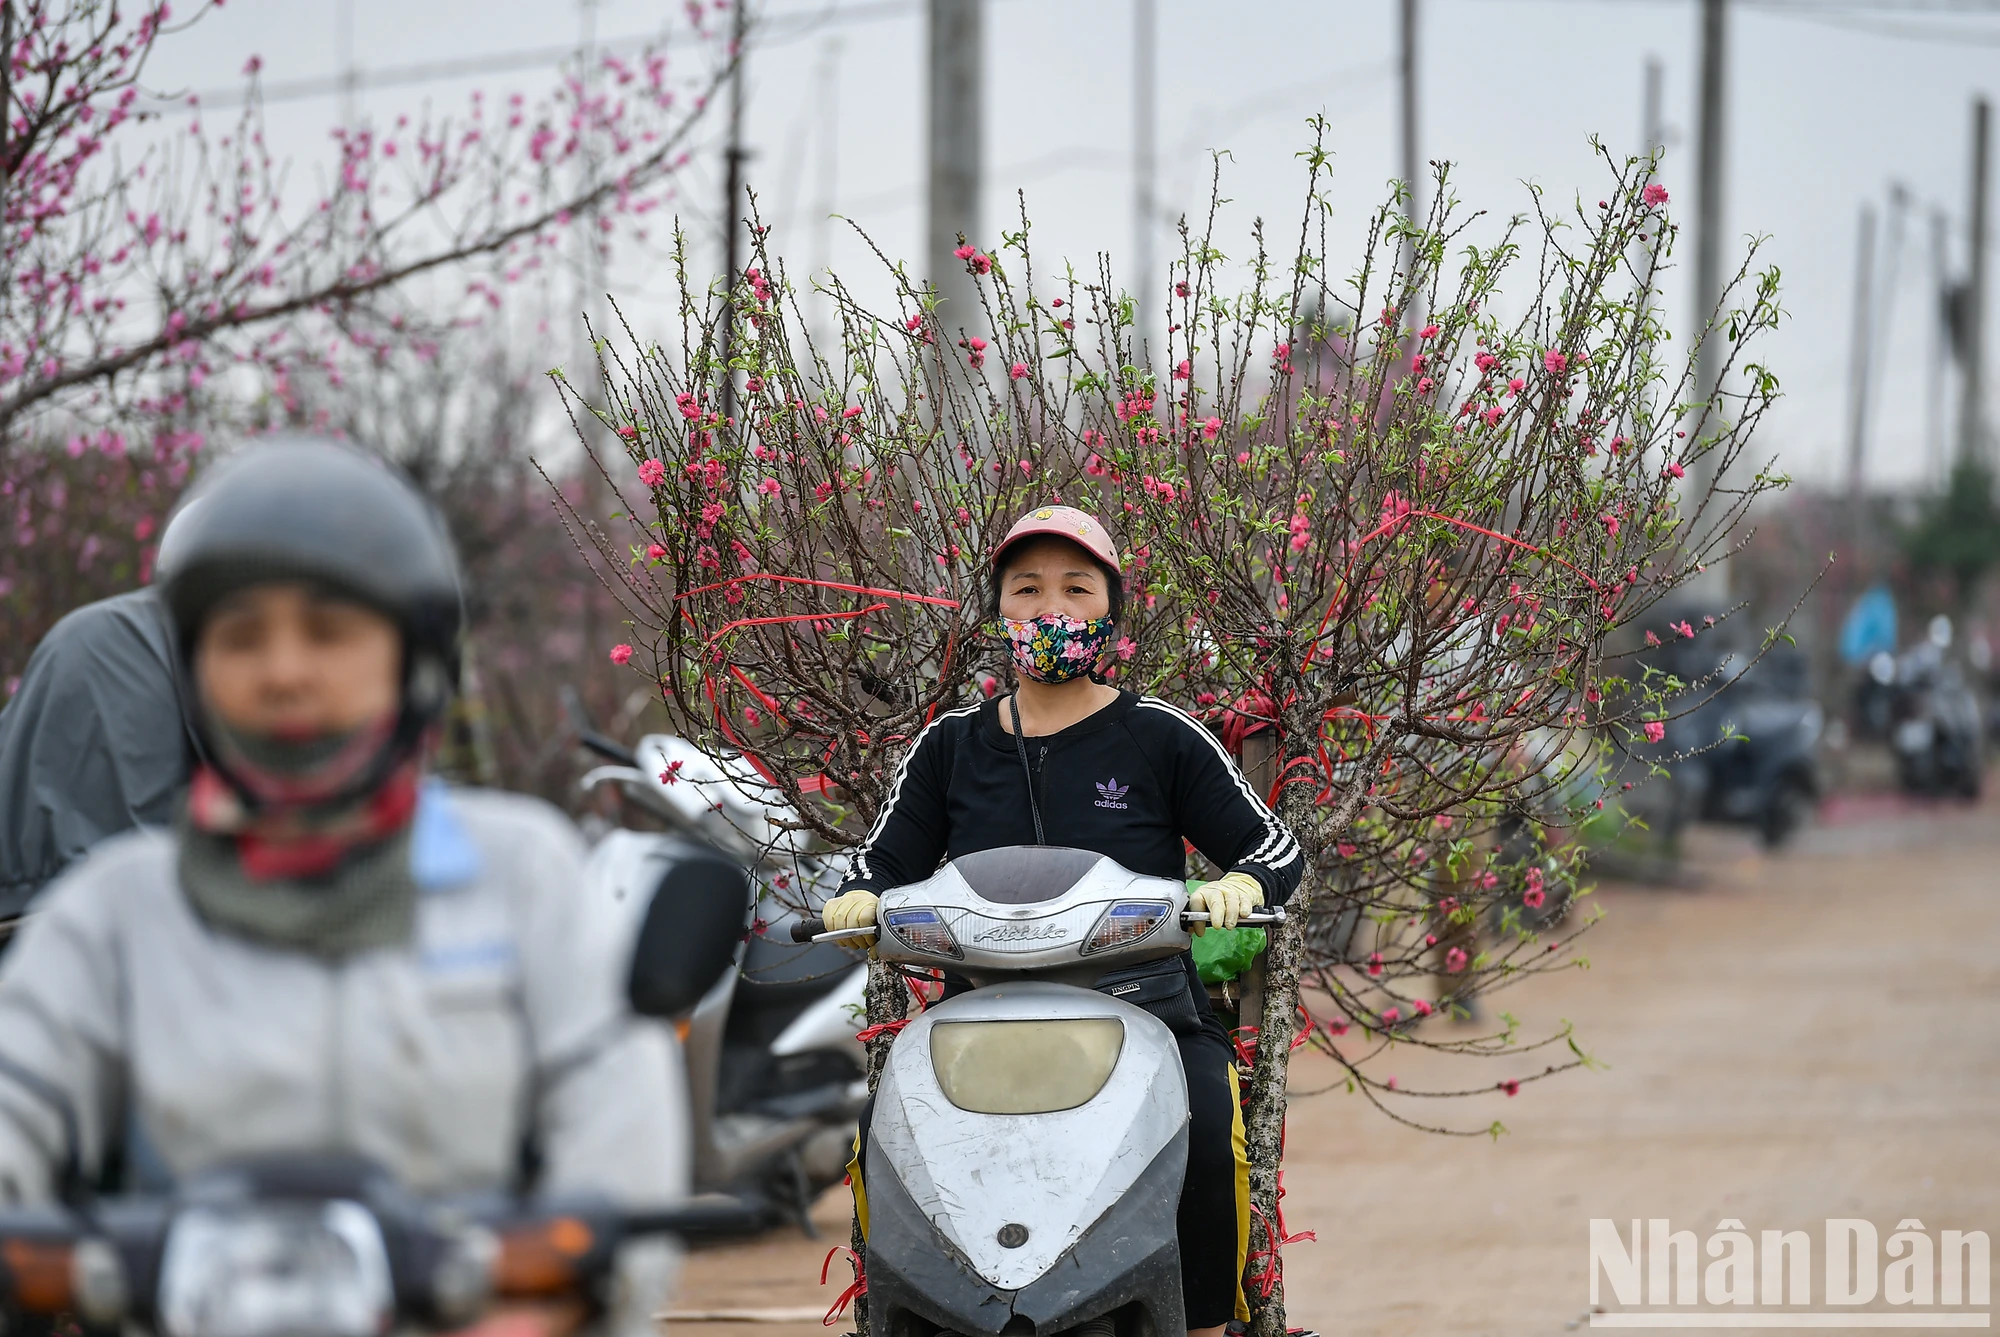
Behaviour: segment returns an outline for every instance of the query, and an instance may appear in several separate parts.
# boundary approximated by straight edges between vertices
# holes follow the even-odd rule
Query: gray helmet
[[[252,585],[291,579],[321,586],[378,610],[401,628],[405,645],[404,739],[411,739],[442,712],[457,674],[463,607],[458,560],[441,518],[426,497],[399,471],[380,459],[332,439],[283,435],[258,441],[208,470],[197,480],[170,526],[172,542],[162,542],[155,579],[172,617],[186,668],[202,621],[223,597]]]

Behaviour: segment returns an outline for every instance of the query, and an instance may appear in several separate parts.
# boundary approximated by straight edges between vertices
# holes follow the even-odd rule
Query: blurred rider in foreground
[[[529,797],[447,790],[424,777],[426,755],[453,686],[462,613],[457,561],[439,520],[419,493],[383,463],[331,441],[289,439],[251,447],[202,478],[158,585],[173,622],[182,687],[202,757],[174,829],[133,831],[106,841],[49,887],[0,971],[0,1202],[43,1203],[73,1188],[64,1178],[152,1191],[218,1163],[256,1155],[358,1153],[425,1195],[518,1189],[597,1193],[629,1207],[664,1206],[686,1195],[689,1171],[677,1058],[663,1029],[628,1014],[614,941],[574,908],[584,872],[580,838],[563,815]],[[658,1241],[626,1246],[617,1326],[637,1332],[665,1287],[672,1253]]]

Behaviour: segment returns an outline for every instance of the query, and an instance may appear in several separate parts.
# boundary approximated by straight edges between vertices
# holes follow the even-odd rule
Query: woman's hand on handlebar
[[[863,889],[856,889],[837,896],[826,902],[822,909],[821,917],[828,931],[838,931],[868,927],[876,923],[879,898],[876,893]]]
[[[1187,910],[1208,913],[1207,923],[1194,926],[1193,932],[1198,936],[1208,927],[1236,928],[1248,913],[1264,905],[1263,887],[1249,874],[1238,871],[1228,873],[1216,880],[1199,884],[1189,894]]]

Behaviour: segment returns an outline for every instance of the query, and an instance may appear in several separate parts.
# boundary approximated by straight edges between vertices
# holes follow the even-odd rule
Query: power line
[[[525,48],[475,57],[417,63],[371,71],[355,70],[265,84],[257,95],[264,105],[363,91],[402,87],[471,76],[546,68],[582,54],[576,43]],[[766,47],[796,41],[835,26],[915,15],[921,7],[913,0],[875,0],[871,3],[831,5],[812,13],[790,12],[761,19],[753,36]],[[242,106],[253,96],[253,88],[236,87],[205,92],[155,97],[150,110],[166,112]],[[691,37],[649,33],[599,41],[599,49],[654,49],[689,44]]]
[[[2000,28],[1925,22],[1929,18],[1989,16],[2000,20],[2000,0],[1731,0],[1731,8],[1771,17],[1813,23],[1821,26],[1908,41],[1983,46],[2000,45]],[[1568,0],[1600,7],[1649,5],[1684,7],[1690,0]]]
[[[1810,14],[1839,12],[1848,13],[1931,14],[2000,14],[2000,0],[1739,0],[1745,4],[1760,8]]]
[[[1802,17],[1816,17],[1832,14],[1868,15],[1992,15],[2000,18],[2000,0],[1732,0],[1735,7],[1756,9]],[[1595,5],[1632,7],[1642,5],[1684,7],[1689,0],[1572,0]]]
[[[1211,145],[1264,116],[1296,106],[1298,95],[1346,80],[1347,89],[1364,87],[1388,78],[1393,68],[1389,61],[1373,61],[1319,74],[1306,81],[1261,92],[1212,112],[1206,107],[1199,109],[1199,126],[1180,140],[1170,158],[1182,158],[1202,147],[1204,141]],[[1129,154],[1090,143],[1063,146],[991,172],[992,177],[1018,187],[1077,166],[1130,167]],[[842,214],[854,215],[876,208],[914,203],[923,186],[920,181],[841,200]],[[1330,119],[1340,119],[1338,111]]]
[[[1910,24],[1840,13],[1812,14],[1785,7],[1752,7],[1830,28],[1910,41],[1972,45],[2000,45],[2000,30],[1989,28]]]

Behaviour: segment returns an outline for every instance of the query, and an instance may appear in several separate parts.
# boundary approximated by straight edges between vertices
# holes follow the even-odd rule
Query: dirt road
[[[1886,1236],[1906,1217],[1929,1228],[2000,1232],[2000,827],[1994,811],[1914,812],[1893,803],[1849,804],[1777,857],[1728,832],[1701,837],[1695,861],[1706,879],[1698,891],[1607,887],[1598,895],[1608,916],[1584,940],[1591,967],[1538,981],[1502,999],[1531,1035],[1569,1017],[1587,1051],[1608,1066],[1462,1102],[1424,1102],[1418,1113],[1472,1128],[1499,1117],[1511,1132],[1497,1140],[1440,1138],[1405,1130],[1348,1094],[1320,1095],[1293,1105],[1286,1183],[1288,1225],[1320,1237],[1286,1251],[1291,1321],[1333,1334],[1560,1334],[1588,1311],[1589,1219],[1666,1218],[1704,1240],[1727,1217],[1749,1229],[1807,1229],[1817,1254],[1825,1217],[1865,1217]],[[816,1284],[826,1247],[845,1237],[845,1200],[833,1193],[819,1205],[828,1240],[814,1244],[793,1231],[744,1246],[703,1252],[692,1260],[675,1308],[823,1306],[839,1288]],[[1408,1050],[1401,1083],[1469,1085],[1510,1076],[1505,1061],[1439,1061]],[[828,1331],[817,1324],[684,1325],[702,1337],[798,1337]],[[1328,1059],[1304,1057],[1293,1073],[1298,1089],[1327,1086],[1334,1071]]]

